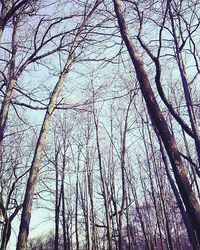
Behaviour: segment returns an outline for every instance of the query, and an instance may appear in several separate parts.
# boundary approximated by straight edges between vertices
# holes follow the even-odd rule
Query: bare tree
[[[99,4],[101,2],[96,1],[94,5],[84,17],[83,21],[74,33],[74,37],[70,44],[68,48],[68,56],[63,68],[61,72],[58,80],[51,95],[47,110],[44,118],[43,123],[37,143],[31,167],[24,200],[19,233],[17,247],[18,250],[27,248],[26,247],[29,230],[29,226],[31,214],[31,210],[33,201],[34,192],[37,181],[37,179],[43,148],[53,112],[56,106],[58,96],[64,83],[65,78],[76,58],[74,54],[76,49],[79,45],[80,41],[80,36],[88,21]]]
[[[186,170],[179,153],[176,141],[173,135],[170,131],[166,122],[163,116],[154,94],[147,74],[144,68],[143,62],[138,54],[138,52],[129,34],[127,29],[122,8],[120,0],[114,1],[114,6],[120,30],[123,39],[125,43],[135,69],[138,80],[140,84],[140,87],[146,103],[150,117],[162,139],[171,162],[178,187],[190,218],[197,235],[198,241],[200,241],[199,229],[200,223],[200,207],[199,202],[194,192],[192,191],[190,182],[187,176]]]

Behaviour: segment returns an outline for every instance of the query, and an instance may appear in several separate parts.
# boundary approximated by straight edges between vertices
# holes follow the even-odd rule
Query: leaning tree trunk
[[[196,238],[195,231],[193,227],[192,226],[191,221],[186,212],[182,201],[176,186],[174,181],[170,173],[170,168],[168,163],[167,158],[165,154],[164,148],[160,139],[159,135],[157,134],[158,139],[160,147],[161,154],[165,168],[168,179],[172,189],[182,216],[182,218],[186,227],[186,228],[190,242],[194,250],[198,250],[199,248],[198,240]]]
[[[56,107],[58,97],[64,82],[64,80],[71,66],[75,61],[75,51],[82,41],[81,35],[88,21],[92,15],[95,10],[101,2],[100,0],[96,0],[91,8],[88,13],[84,13],[85,15],[83,21],[77,29],[74,34],[74,38],[68,48],[69,53],[68,58],[65,64],[57,82],[51,95],[50,99],[45,116],[43,122],[39,137],[37,143],[34,154],[33,159],[31,166],[28,180],[26,188],[24,201],[19,232],[17,244],[17,250],[25,250],[27,242],[28,237],[32,206],[33,202],[33,198],[36,185],[42,153],[47,134],[49,127],[52,115]]]
[[[50,98],[49,104],[43,122],[36,148],[35,150],[33,159],[31,167],[28,181],[26,189],[24,201],[19,232],[17,246],[17,250],[22,250],[26,249],[26,245],[29,231],[29,227],[31,215],[32,206],[34,193],[36,185],[39,169],[42,153],[48,130],[53,112],[56,106],[57,98],[59,94],[64,81],[64,79],[72,63],[72,60],[70,55],[69,58],[59,79],[54,89]]]
[[[121,35],[125,43],[131,59],[135,69],[136,73],[140,86],[142,94],[145,100],[149,115],[161,138],[168,154],[173,170],[177,185],[185,206],[188,214],[190,218],[194,229],[198,238],[199,243],[200,241],[200,205],[198,200],[195,194],[192,189],[190,181],[189,181],[185,167],[180,156],[176,141],[172,133],[171,133],[158,104],[154,94],[147,74],[145,70],[144,65],[128,32],[126,25],[125,20],[122,9],[120,0],[113,0],[114,4],[114,7],[120,29]]]

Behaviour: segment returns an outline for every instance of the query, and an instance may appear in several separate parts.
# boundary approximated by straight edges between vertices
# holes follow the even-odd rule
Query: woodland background
[[[200,4],[198,0],[122,0],[86,0],[82,1],[70,0],[1,0],[0,35],[0,221],[0,249],[31,249],[77,249],[99,250],[104,249],[171,249],[200,249],[200,166],[200,139],[199,135],[200,109],[200,89],[199,85],[200,59],[199,49],[200,45]]]

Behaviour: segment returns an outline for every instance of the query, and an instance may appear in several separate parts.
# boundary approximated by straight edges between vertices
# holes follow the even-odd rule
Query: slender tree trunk
[[[9,205],[11,200],[10,200],[13,189],[12,191],[12,188],[8,196],[10,198],[8,198],[5,210],[3,214],[4,216],[4,221],[1,230],[2,230],[0,238],[1,240],[0,246],[0,250],[5,250],[10,239],[11,233],[11,224],[13,220],[21,209],[22,207],[22,205],[17,206],[12,214],[8,217],[7,218],[7,213]]]
[[[93,193],[93,186],[92,188],[93,182],[92,178],[92,174],[91,172],[90,178],[89,189],[89,193],[91,208],[91,215],[92,231],[92,243],[93,241],[92,248],[93,250],[97,250],[98,249],[97,238],[96,232],[95,219],[96,221],[95,216],[94,208]],[[92,171],[93,173],[93,170]]]
[[[71,248],[69,235],[68,237],[66,236],[70,234],[68,233],[67,235],[67,231],[69,231],[68,229],[66,230],[66,227],[67,227],[68,228],[69,226],[68,225],[66,226],[66,213],[65,204],[65,195],[64,188],[64,184],[63,182],[62,185],[62,218],[63,224],[62,222],[63,232],[63,236],[64,250],[70,250]],[[62,181],[64,182],[64,180]]]
[[[112,180],[111,189],[111,198],[114,210],[112,214],[111,220],[112,218],[112,225],[114,230],[115,227],[115,222],[116,220],[116,225],[117,231],[118,233],[120,229],[119,228],[119,216],[117,206],[116,196],[115,185],[114,180]],[[119,244],[117,240],[116,239],[116,232],[114,231],[115,242],[115,246],[117,250],[119,245]],[[114,219],[115,217],[115,221]]]
[[[5,220],[6,225],[5,223],[2,234],[1,245],[0,250],[6,250],[8,242],[10,238],[11,234],[11,223],[9,219]]]
[[[130,97],[125,116],[124,126],[122,136],[122,142],[120,160],[121,166],[122,184],[122,199],[121,210],[119,214],[119,250],[123,249],[123,217],[125,206],[127,200],[127,196],[126,177],[125,161],[126,151],[126,145],[128,126],[128,121],[129,113],[133,98],[132,93],[131,91]]]
[[[58,250],[59,246],[59,225],[60,219],[59,221],[60,213],[61,195],[61,190],[59,193],[59,173],[58,164],[59,148],[55,154],[55,183],[56,187],[55,194],[55,231],[54,242],[54,246],[55,250]]]
[[[78,189],[79,191],[79,183],[78,178],[78,174],[77,172],[76,187],[76,197],[75,212],[75,227],[76,243],[76,250],[79,250],[79,237],[78,222],[78,205],[79,193]]]
[[[109,212],[108,194],[106,187],[104,174],[103,171],[101,155],[101,151],[99,141],[99,130],[97,118],[94,109],[93,111],[95,127],[96,137],[96,141],[98,156],[98,160],[100,172],[101,181],[102,185],[102,189],[104,201],[104,205],[106,217],[107,236],[108,242],[108,249],[111,250],[112,248],[112,240],[111,233],[112,235],[111,228],[111,224]]]
[[[126,228],[128,243],[128,247],[127,249],[131,250],[133,246],[132,245],[131,232],[130,228],[131,230],[131,221],[132,219],[130,215],[129,206],[129,198],[128,200],[129,196],[130,196],[128,191],[130,190],[127,187],[127,191],[126,206]]]
[[[89,181],[88,178],[89,180],[88,166],[86,166],[85,178],[86,190],[86,205],[87,209],[86,214],[86,220],[87,236],[87,248],[88,250],[92,250],[91,231],[91,224],[90,220],[91,216],[90,204],[89,195],[89,190],[88,185]]]

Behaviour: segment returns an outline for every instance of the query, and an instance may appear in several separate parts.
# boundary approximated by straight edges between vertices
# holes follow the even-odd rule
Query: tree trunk
[[[10,238],[11,232],[11,223],[9,219],[8,219],[5,221],[6,225],[5,223],[2,234],[1,245],[0,250],[6,250],[8,242]]]
[[[54,246],[55,250],[58,250],[59,246],[59,221],[60,213],[61,197],[61,190],[59,193],[59,176],[58,163],[59,149],[58,149],[55,156],[55,171],[56,177],[55,181],[56,183],[55,206],[55,231],[54,242]]]
[[[88,250],[92,250],[91,231],[91,221],[90,223],[91,213],[90,203],[89,194],[89,179],[88,166],[86,166],[85,178],[86,188],[86,220],[87,236],[87,248]]]
[[[114,6],[121,34],[122,37],[125,43],[136,72],[137,77],[140,85],[141,91],[145,100],[150,117],[158,132],[163,142],[169,157],[173,170],[178,188],[185,205],[187,212],[190,217],[191,222],[200,243],[200,205],[198,200],[196,196],[191,187],[190,181],[189,181],[185,167],[181,159],[180,155],[175,138],[170,131],[157,102],[154,94],[149,80],[142,61],[128,32],[123,14],[120,0],[114,0]]]
[[[70,55],[62,73],[54,89],[50,98],[49,104],[44,118],[43,123],[38,140],[33,159],[27,184],[24,201],[22,214],[21,219],[20,228],[18,238],[17,246],[17,250],[25,250],[26,248],[27,240],[29,232],[29,226],[31,217],[31,213],[35,188],[36,186],[39,169],[42,153],[47,134],[51,119],[52,114],[56,106],[57,98],[59,94],[64,81],[65,76],[69,70],[70,67],[72,63],[71,56],[72,55]]]
[[[185,224],[189,239],[192,246],[194,250],[198,250],[199,248],[198,240],[196,236],[194,228],[192,226],[190,218],[188,216],[187,212],[186,212],[180,196],[179,193],[170,173],[169,167],[166,155],[165,156],[164,148],[161,141],[159,137],[157,134],[160,146],[160,149],[162,156],[165,168],[167,175],[169,181],[174,194],[179,208],[181,213],[184,224]]]
[[[96,137],[96,141],[98,156],[98,161],[100,173],[101,182],[102,186],[102,191],[103,195],[105,212],[106,216],[107,237],[108,243],[108,249],[111,250],[112,248],[112,239],[111,224],[109,212],[108,194],[106,186],[105,178],[102,164],[101,151],[99,141],[99,132],[98,121],[95,113],[95,109],[93,107],[93,112],[95,128]]]

